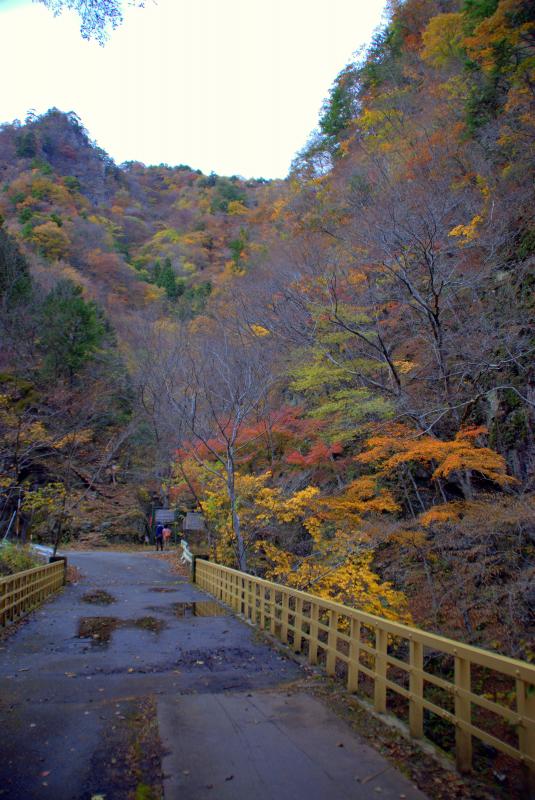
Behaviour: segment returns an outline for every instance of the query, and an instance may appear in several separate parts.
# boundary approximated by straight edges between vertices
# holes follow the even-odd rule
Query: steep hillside
[[[445,632],[530,658],[533,654],[534,503],[533,286],[534,247],[533,186],[535,12],[532,4],[519,0],[452,2],[410,0],[393,5],[390,22],[377,36],[364,60],[349,64],[336,80],[322,110],[319,129],[295,161],[289,178],[274,204],[266,237],[267,259],[252,259],[234,291],[243,297],[233,356],[210,340],[202,346],[211,372],[181,377],[190,405],[174,403],[174,416],[185,428],[176,468],[176,498],[180,500],[195,492],[211,522],[218,557],[251,565],[287,583],[326,594],[382,614],[408,618]],[[223,393],[212,381],[214,371],[226,382],[233,376],[232,389]],[[235,401],[239,390],[249,403],[248,416]],[[242,360],[251,359],[256,394]],[[244,344],[244,325],[253,333]]]
[[[41,275],[46,271],[69,277],[83,285],[89,295],[100,302],[115,318],[146,310],[149,316],[191,317],[203,309],[209,294],[243,268],[249,244],[249,228],[258,225],[255,211],[266,192],[264,180],[245,182],[237,177],[206,176],[185,166],[146,167],[134,162],[117,167],[101,149],[92,144],[77,115],[53,109],[41,117],[29,116],[24,124],[4,124],[0,131],[0,175],[3,182],[0,209],[9,231],[17,237]]]
[[[96,501],[94,529],[103,524],[100,510],[118,494],[135,490],[147,509],[151,492],[163,492],[180,511],[200,507],[208,522],[205,546],[222,560],[383,615],[408,620],[528,659],[533,658],[534,480],[533,266],[535,262],[534,161],[535,10],[528,0],[407,0],[390,4],[389,22],[376,36],[366,55],[340,72],[321,111],[319,127],[295,161],[286,181],[266,182],[203,175],[185,166],[116,165],[92,144],[76,116],[55,111],[0,129],[1,208],[4,240],[2,329],[6,337],[2,418],[9,444],[3,452],[7,511],[20,491],[39,518],[49,491],[56,519],[76,533],[88,498]],[[58,312],[83,322],[85,334],[67,349],[53,331]],[[110,455],[99,501],[94,495],[101,471],[96,452]],[[29,464],[23,468],[18,451],[21,429]]]

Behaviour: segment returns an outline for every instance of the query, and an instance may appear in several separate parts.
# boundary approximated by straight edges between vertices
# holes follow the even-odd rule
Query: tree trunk
[[[53,557],[55,557],[61,540],[63,525],[63,521],[61,517],[57,526],[53,544]]]
[[[227,489],[230,505],[233,529],[236,540],[236,544],[238,568],[242,571],[247,571],[247,560],[239,516],[237,510],[237,503],[235,491],[235,479],[233,454],[230,450],[227,455]]]
[[[471,482],[471,470],[465,470],[460,473],[460,482],[462,491],[465,499],[469,500],[473,499],[473,492]]]

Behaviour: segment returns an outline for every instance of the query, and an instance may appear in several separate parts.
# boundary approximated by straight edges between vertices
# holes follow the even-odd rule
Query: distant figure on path
[[[167,545],[171,537],[171,532],[170,528],[166,525],[163,529],[163,540],[164,548],[166,544]]]
[[[155,535],[156,551],[160,550],[163,551],[163,535],[164,527],[162,523],[158,523]]]

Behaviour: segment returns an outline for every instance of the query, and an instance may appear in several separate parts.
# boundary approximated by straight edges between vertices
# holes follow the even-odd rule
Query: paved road
[[[13,636],[0,643],[0,797],[12,800],[89,800],[98,795],[110,800],[157,800],[163,784],[166,800],[303,800],[361,800],[374,797],[425,800],[423,795],[358,738],[336,716],[308,694],[287,690],[302,675],[299,667],[257,639],[253,631],[183,579],[173,574],[166,562],[150,554],[100,553],[72,553],[69,560],[81,569],[84,578],[38,611]],[[87,595],[103,589],[112,596],[107,606],[87,602]]]

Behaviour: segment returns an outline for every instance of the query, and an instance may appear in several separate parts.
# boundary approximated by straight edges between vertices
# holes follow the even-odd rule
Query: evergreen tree
[[[51,377],[68,376],[71,381],[75,374],[92,358],[103,340],[105,329],[100,313],[95,303],[91,301],[87,302],[82,298],[82,289],[68,280],[61,280],[45,299],[42,308],[42,321],[43,327],[41,342],[45,354],[44,363],[45,374]]]
[[[7,307],[15,305],[28,298],[31,290],[31,280],[26,260],[20,251],[15,240],[0,226],[0,302]]]
[[[176,300],[183,292],[184,288],[182,283],[177,282],[177,278],[172,266],[170,259],[166,258],[162,267],[157,263],[158,269],[154,269],[156,283],[159,287],[164,288],[167,296],[171,300]]]

